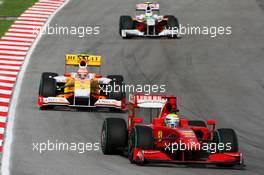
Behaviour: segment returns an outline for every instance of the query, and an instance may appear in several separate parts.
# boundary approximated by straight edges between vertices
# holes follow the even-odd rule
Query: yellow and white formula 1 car
[[[115,108],[121,110],[125,110],[125,106],[126,96],[125,92],[122,92],[120,87],[124,84],[124,79],[122,75],[108,75],[107,77],[103,77],[100,73],[101,61],[101,56],[85,54],[66,54],[65,59],[65,71],[64,75],[60,76],[56,73],[50,72],[43,72],[41,76],[39,88],[38,105],[41,109],[46,109],[53,108],[56,106],[65,106],[81,108],[82,107],[86,108],[97,107]],[[88,71],[96,68],[98,73],[95,73],[97,71],[90,72]]]

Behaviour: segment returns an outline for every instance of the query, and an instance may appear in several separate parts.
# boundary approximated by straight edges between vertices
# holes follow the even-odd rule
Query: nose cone
[[[184,129],[185,130],[180,130],[180,136],[179,143],[181,146],[182,147],[186,149],[184,150],[199,150],[201,145],[200,144],[197,139],[195,134],[192,130],[188,130]]]
[[[201,146],[201,145],[196,138],[182,138],[179,142],[179,144],[181,148],[181,150],[189,150],[191,151],[196,150],[200,150]]]

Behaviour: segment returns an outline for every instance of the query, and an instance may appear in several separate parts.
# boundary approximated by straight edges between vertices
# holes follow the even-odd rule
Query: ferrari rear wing
[[[144,108],[162,108],[166,102],[167,101],[165,97],[164,99],[165,96],[159,95],[152,95],[136,94],[130,94],[129,97],[129,102],[137,106],[137,107]]]
[[[150,6],[153,12],[154,11],[159,11],[159,4],[157,3],[152,3],[148,2],[146,3],[142,3],[136,4],[136,10],[139,11],[145,11],[148,5],[149,6]]]

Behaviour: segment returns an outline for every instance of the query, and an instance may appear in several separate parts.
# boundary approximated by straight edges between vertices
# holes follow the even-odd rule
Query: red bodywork
[[[151,95],[146,96],[141,94],[136,94],[131,96],[128,108],[129,111],[128,116],[128,132],[130,136],[134,126],[137,125],[146,125],[151,127],[153,133],[154,141],[154,150],[145,150],[138,148],[134,148],[132,155],[132,161],[139,163],[167,163],[188,164],[192,164],[196,163],[201,164],[208,164],[231,165],[243,165],[243,160],[242,153],[238,152],[206,152],[201,149],[201,145],[212,140],[215,129],[215,120],[207,120],[207,127],[188,126],[188,119],[180,119],[180,126],[177,128],[169,128],[164,125],[164,120],[167,114],[173,111],[178,111],[177,104],[177,100],[175,96]],[[142,118],[136,118],[135,112],[136,108],[139,108],[138,103],[138,99],[144,99],[149,100],[154,99],[166,100],[165,104],[161,110],[159,116],[153,116],[152,122],[148,124],[142,124]],[[178,150],[173,149],[172,145],[177,143],[178,144],[182,143],[189,146],[183,150],[176,149]],[[168,104],[170,106],[168,109]]]

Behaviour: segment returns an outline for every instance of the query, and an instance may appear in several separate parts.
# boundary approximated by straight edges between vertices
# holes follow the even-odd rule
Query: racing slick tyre
[[[120,16],[119,27],[119,32],[120,36],[122,36],[122,37],[127,39],[131,37],[126,36],[123,36],[122,35],[122,30],[125,29],[133,29],[133,21],[131,16]]]
[[[43,72],[41,76],[40,84],[39,89],[39,95],[42,96],[44,95],[42,95],[42,91],[43,87],[42,89],[43,84],[42,86],[44,79],[52,79],[54,77],[58,76],[58,74],[57,73],[49,72]],[[50,80],[46,80],[48,81]]]
[[[133,129],[128,142],[128,157],[131,163],[135,163],[134,159],[133,161],[133,156],[134,150],[135,148],[139,148],[145,150],[153,150],[154,148],[154,139],[152,129],[149,127],[148,126],[136,125]]]
[[[42,73],[43,78],[42,76],[39,87],[39,96],[46,97],[55,97],[56,95],[56,80],[52,78],[48,78],[48,75],[47,77],[43,76],[43,75]],[[49,109],[53,109],[54,106],[43,106],[39,108],[42,110]]]
[[[167,23],[167,28],[172,30],[173,28],[177,28],[179,33],[179,24],[178,20],[175,16],[169,15],[167,15],[168,20]],[[170,36],[168,37],[170,38],[178,38],[178,34],[174,34]]]
[[[217,129],[214,134],[213,141],[216,145],[220,143],[223,143],[225,146],[223,150],[216,150],[219,152],[238,152],[239,150],[238,141],[237,136],[234,130],[229,128],[219,128],[221,129]],[[232,167],[236,165],[234,164],[218,164],[218,166],[225,167]],[[231,148],[230,149],[226,146],[228,143]]]
[[[230,144],[230,149],[225,146],[224,150],[217,150],[220,152],[238,152],[239,149],[237,136],[234,130],[229,128],[219,128],[221,129],[217,129],[214,134],[213,142],[218,144],[221,143],[225,144]]]
[[[188,120],[188,125],[191,126],[203,127],[207,127],[206,122],[202,120],[190,120],[189,122]]]
[[[56,80],[52,78],[42,78],[40,84],[39,91],[39,95],[45,97],[55,97],[56,95]]]
[[[124,119],[116,118],[108,118],[104,120],[101,135],[101,147],[103,154],[110,155],[119,153],[119,152],[124,150],[124,149],[127,145],[127,131],[126,122]]]
[[[43,72],[41,76],[42,79],[47,78],[52,78],[58,76],[58,74],[57,73],[49,72]]]
[[[123,92],[122,88],[124,85],[124,79],[122,75],[109,75],[106,77],[112,79],[112,81],[110,83],[111,90],[110,88],[109,92],[110,90],[109,97],[110,99],[114,99],[119,101],[125,98],[126,96],[125,92]]]
[[[108,75],[107,78],[112,79],[114,81],[119,81],[123,82],[124,80],[123,76],[121,75]]]

